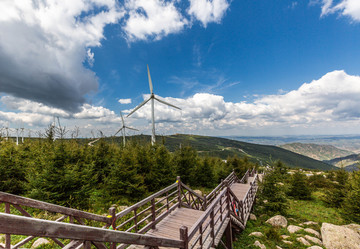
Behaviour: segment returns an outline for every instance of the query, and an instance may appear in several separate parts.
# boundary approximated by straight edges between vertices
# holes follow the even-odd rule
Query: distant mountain
[[[337,167],[344,167],[346,171],[352,171],[360,169],[358,167],[360,160],[360,154],[354,154],[343,157],[341,157],[326,161],[325,162],[329,164],[333,165]]]
[[[163,136],[157,136],[157,143],[163,143],[170,151],[174,151],[181,146],[191,146],[198,151],[199,155],[206,155],[219,157],[223,159],[227,159],[227,157],[236,155],[241,156],[248,156],[251,160],[256,161],[264,165],[279,159],[290,167],[296,167],[312,169],[326,170],[335,169],[335,167],[325,163],[275,146],[254,144],[217,137],[213,137],[192,135],[175,134],[177,135]],[[142,135],[128,137],[132,139],[149,142],[151,136],[143,135]],[[116,138],[117,142],[121,143],[121,138]]]
[[[326,160],[330,160],[335,158],[348,156],[355,153],[350,151],[337,148],[337,147],[330,145],[315,144],[309,143],[292,143],[288,144],[280,145],[280,147],[299,154],[318,160],[322,161]]]

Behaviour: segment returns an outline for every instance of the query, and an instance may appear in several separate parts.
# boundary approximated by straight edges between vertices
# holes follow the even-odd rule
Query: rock
[[[293,225],[289,225],[287,228],[287,229],[289,232],[290,233],[296,233],[298,231],[304,229],[301,227]]]
[[[311,245],[305,238],[301,237],[297,238],[296,240],[303,244],[307,246],[310,246]]]
[[[265,200],[262,202],[266,204],[268,201],[269,200]]]
[[[343,225],[343,227],[349,228],[355,231],[359,234],[360,234],[360,225],[358,224],[349,224],[347,225]]]
[[[306,249],[324,249],[322,247],[314,245],[314,246],[309,247]]]
[[[195,193],[201,196],[203,195],[201,190],[194,190]]]
[[[281,235],[280,237],[283,239],[287,239],[291,237],[287,235]]]
[[[264,236],[263,233],[259,232],[253,232],[248,235],[250,236],[260,237]]]
[[[260,243],[259,241],[255,241],[254,245],[261,248],[262,249],[266,249],[266,246],[265,245]]]
[[[285,240],[283,240],[283,243],[289,244],[293,244],[293,242]]]
[[[288,220],[290,220],[296,222],[296,219],[292,218],[288,218]]]
[[[254,214],[250,213],[249,219],[252,220],[257,220],[257,218]]]
[[[355,231],[349,228],[341,226],[339,226],[327,223],[323,223],[321,229],[321,234],[323,241],[322,241],[324,246],[328,249],[339,249],[337,248],[346,249],[360,249],[360,235]]]
[[[276,249],[283,249],[279,246],[276,246]]]
[[[284,186],[284,183],[280,182],[276,183],[281,186]]]
[[[32,245],[31,248],[36,248],[42,245],[48,244],[50,243],[47,239],[41,238],[37,239]]]
[[[321,238],[320,233],[316,231],[313,229],[309,228],[305,228],[304,231],[308,233],[312,234],[319,238]]]
[[[317,238],[307,235],[305,235],[305,239],[314,243],[315,244],[322,245],[321,239],[320,241],[318,238]]]
[[[285,228],[287,225],[287,221],[285,217],[280,215],[277,215],[267,220],[266,223],[267,223],[271,225],[277,227],[275,226],[279,226]]]
[[[298,225],[318,225],[318,222],[308,221],[300,224]]]

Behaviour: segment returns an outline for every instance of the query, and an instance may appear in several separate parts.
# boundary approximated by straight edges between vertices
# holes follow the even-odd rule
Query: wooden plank
[[[1,201],[13,204],[25,206],[44,210],[52,212],[57,213],[65,214],[71,216],[77,216],[83,218],[102,222],[107,223],[111,222],[111,220],[105,216],[98,215],[78,210],[70,208],[63,207],[58,205],[48,203],[32,199],[14,195],[3,192],[0,192],[0,199]]]
[[[123,232],[79,225],[37,219],[31,218],[8,214],[0,214],[0,233],[7,233],[19,235],[28,235],[40,237],[60,238],[78,240],[104,242],[112,242],[129,244],[146,245],[152,246],[175,247],[180,248],[183,246],[183,242],[178,239],[169,239],[146,235]]]

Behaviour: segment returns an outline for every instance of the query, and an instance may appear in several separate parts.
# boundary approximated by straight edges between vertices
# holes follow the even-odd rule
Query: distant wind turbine
[[[126,144],[125,137],[125,129],[129,129],[131,130],[138,131],[140,130],[130,127],[126,126],[124,120],[123,116],[120,110],[120,114],[122,122],[122,127],[113,135],[115,136],[121,131],[122,131],[123,141],[123,145],[125,148],[125,142]]]
[[[151,95],[148,99],[144,101],[128,114],[127,117],[128,117],[151,100],[151,107],[152,125],[152,133],[151,142],[153,146],[155,143],[155,124],[154,105],[154,100],[156,100],[163,104],[170,106],[177,109],[181,110],[181,108],[166,102],[157,98],[153,92],[153,87],[152,83],[149,68],[147,64],[148,78],[150,91]]]

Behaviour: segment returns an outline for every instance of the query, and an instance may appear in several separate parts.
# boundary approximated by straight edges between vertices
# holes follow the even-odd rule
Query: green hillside
[[[344,157],[353,154],[353,152],[337,148],[337,147],[330,145],[324,145],[309,143],[290,143],[288,144],[280,145],[280,147],[299,154],[321,161],[335,159],[333,158]]]
[[[247,156],[254,161],[256,161],[263,165],[279,159],[290,167],[298,167],[312,169],[326,170],[335,169],[335,167],[320,161],[274,146],[262,145],[249,143],[217,137],[212,137],[195,135],[191,135],[175,134],[177,135],[163,136],[157,136],[157,142],[162,143],[171,151],[173,151],[180,146],[191,146],[197,150],[200,155],[206,155],[219,157],[225,159],[229,156],[237,155],[240,156]],[[128,137],[135,140],[149,142],[151,136],[143,135]],[[121,138],[112,138],[117,142],[121,143]]]
[[[360,154],[354,154],[343,157],[339,157],[331,160],[326,161],[326,163],[328,163],[337,167],[341,168],[345,168],[345,170],[350,171],[358,170],[359,168],[358,169],[360,158]]]

